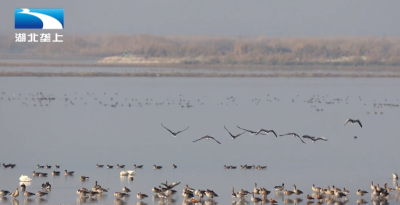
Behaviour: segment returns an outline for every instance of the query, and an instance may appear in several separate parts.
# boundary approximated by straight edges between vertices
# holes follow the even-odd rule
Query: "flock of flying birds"
[[[240,136],[247,132],[251,135],[259,135],[259,134],[263,135],[267,135],[271,133],[273,133],[277,138],[278,136],[274,130],[261,129],[257,131],[250,130],[248,129],[242,128],[238,126],[236,127],[243,131],[243,132],[239,133],[235,135],[233,134],[224,126],[225,129],[229,134],[233,140],[234,140]],[[306,144],[306,143],[302,138],[311,140],[314,143],[319,140],[325,141],[329,140],[327,138],[323,137],[316,137],[308,135],[303,135],[301,138],[298,134],[294,133],[288,133],[279,135],[280,137],[285,136],[292,136],[301,140],[302,143]],[[189,129],[189,127],[186,128],[182,130],[175,132],[166,127],[161,123],[162,127],[163,127],[172,134],[173,137],[175,137],[179,134]],[[211,136],[207,135],[193,141],[194,142],[196,142],[205,139],[209,140],[211,139],[218,143],[218,144],[222,144],[218,140]],[[353,124],[358,124],[362,129],[362,125],[359,119],[349,119],[351,118],[347,119],[344,125],[347,125],[349,122]]]

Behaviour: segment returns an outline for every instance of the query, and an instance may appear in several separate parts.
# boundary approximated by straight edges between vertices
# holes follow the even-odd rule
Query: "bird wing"
[[[299,139],[305,144],[307,144],[300,138],[301,137],[296,134]]]
[[[176,135],[182,132],[187,130],[188,128],[189,130],[189,126],[185,129],[177,132]]]
[[[328,141],[327,140],[327,139],[323,137],[318,137],[320,138],[316,138],[315,141],[320,140]]]
[[[235,138],[239,136],[234,136],[225,126],[224,124],[224,127],[228,132],[231,136],[231,137],[235,139]]]
[[[238,126],[237,125],[238,128],[251,133],[255,133],[257,132],[253,131],[242,128]]]
[[[314,139],[315,138],[308,135],[303,135],[302,138]]]
[[[207,137],[205,136],[202,137],[192,142],[196,142],[205,138]]]
[[[274,134],[277,138],[277,135],[274,130],[272,130],[268,131],[274,133]]]
[[[360,121],[361,120],[357,120],[356,123],[357,121],[360,126],[361,128],[362,126],[362,125]]]
[[[345,123],[344,125],[345,125],[352,119],[348,119]]]
[[[243,134],[247,132],[243,132],[235,136],[237,137],[241,136]]]
[[[215,139],[215,138],[210,136],[210,138],[214,140],[218,143],[221,144],[220,142]]]
[[[162,126],[172,134],[175,135],[177,134],[171,131],[171,130],[167,128],[161,123]]]

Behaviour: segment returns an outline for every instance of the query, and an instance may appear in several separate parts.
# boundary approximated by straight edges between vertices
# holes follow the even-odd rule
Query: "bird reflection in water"
[[[117,205],[126,205],[126,201],[122,199],[116,198],[115,197],[114,204]]]
[[[285,199],[283,203],[286,204],[293,204],[294,201],[292,199],[286,198],[288,199]]]
[[[148,204],[142,201],[139,201],[139,203],[138,201],[136,205],[148,205]]]
[[[10,202],[12,202],[12,205],[19,205],[19,201],[16,199],[14,199]]]
[[[37,200],[37,204],[42,204],[47,203],[47,199],[41,198],[37,198],[36,202]]]
[[[24,201],[25,204],[32,204],[33,200],[34,199],[29,198],[25,198]]]

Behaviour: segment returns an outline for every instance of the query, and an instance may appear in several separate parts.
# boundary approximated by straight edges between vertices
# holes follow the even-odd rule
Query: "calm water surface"
[[[35,193],[41,189],[41,184],[49,181],[53,188],[49,194],[40,201],[36,195],[29,200],[21,194],[15,201],[10,196],[1,199],[0,204],[111,204],[116,203],[137,204],[136,193],[140,191],[150,196],[142,202],[149,204],[186,204],[181,194],[185,184],[196,189],[211,189],[221,195],[213,200],[219,204],[231,204],[231,187],[252,191],[255,183],[270,190],[283,182],[288,190],[293,190],[293,184],[303,191],[304,195],[289,197],[292,201],[272,191],[268,198],[274,198],[280,203],[307,204],[306,194],[312,194],[311,184],[325,188],[329,185],[350,190],[347,204],[356,204],[359,197],[356,193],[357,189],[363,189],[371,193],[370,182],[395,186],[391,177],[394,172],[400,173],[400,168],[397,158],[400,140],[397,128],[400,120],[399,93],[400,83],[399,79],[299,78],[99,78],[61,78],[1,77],[0,82],[0,124],[2,141],[0,145],[1,163],[17,163],[15,169],[0,169],[0,189],[12,191],[19,185],[19,177],[23,174],[34,178],[27,186],[27,190]],[[329,140],[305,144],[293,137],[276,137],[271,134],[254,136],[245,134],[233,141],[225,130],[224,125],[234,134],[241,132],[236,125],[253,130],[272,129],[279,134],[295,132],[300,135],[323,136]],[[178,192],[171,200],[163,202],[152,197],[151,188],[165,181],[182,183],[175,188]],[[61,165],[61,170],[75,171],[75,177],[62,176],[42,178],[32,176],[33,170],[50,173],[55,169],[36,169],[37,164]],[[95,168],[97,163],[114,165],[118,163],[126,165],[125,170],[132,170],[134,164],[143,164],[144,168],[136,171],[134,182],[119,176],[120,169]],[[75,191],[81,187],[92,188],[97,180],[102,187],[109,188],[109,192],[101,197],[93,198],[80,198]],[[266,170],[224,170],[224,164],[238,166],[242,164],[268,166]],[[132,190],[131,197],[117,201],[112,194],[126,186]],[[161,127],[161,123],[175,131],[191,127],[174,138]],[[349,118],[361,119],[363,127],[343,123]],[[205,135],[213,136],[223,144],[218,144],[211,140],[192,141]],[[388,199],[389,204],[399,204],[397,190]],[[55,97],[53,101],[37,101],[41,97]],[[91,177],[86,183],[79,180],[82,175]],[[152,170],[154,164],[163,166],[163,170]],[[369,194],[363,197],[368,203],[373,204]],[[177,165],[178,169],[172,169],[173,162]]]

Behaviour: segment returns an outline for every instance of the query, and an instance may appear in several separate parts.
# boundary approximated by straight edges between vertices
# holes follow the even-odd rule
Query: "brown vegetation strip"
[[[338,77],[361,78],[375,77],[384,78],[399,78],[400,74],[370,73],[305,73],[273,73],[263,74],[241,73],[181,73],[177,72],[165,73],[150,73],[146,72],[138,73],[124,73],[102,72],[67,72],[63,73],[45,72],[0,72],[0,76],[23,77]]]
[[[198,64],[194,65],[184,64],[170,64],[166,63],[148,64],[114,64],[92,63],[69,63],[47,62],[0,62],[0,67],[83,67],[81,68],[95,67],[110,68],[110,72],[114,68],[118,67],[131,68],[174,68],[197,69],[205,69],[230,71],[246,71],[250,70],[263,71],[307,71],[352,71],[356,72],[365,71],[387,71],[400,72],[400,66],[384,66],[386,65],[372,66],[365,65],[359,66],[352,66],[330,65],[273,65],[251,64]]]

